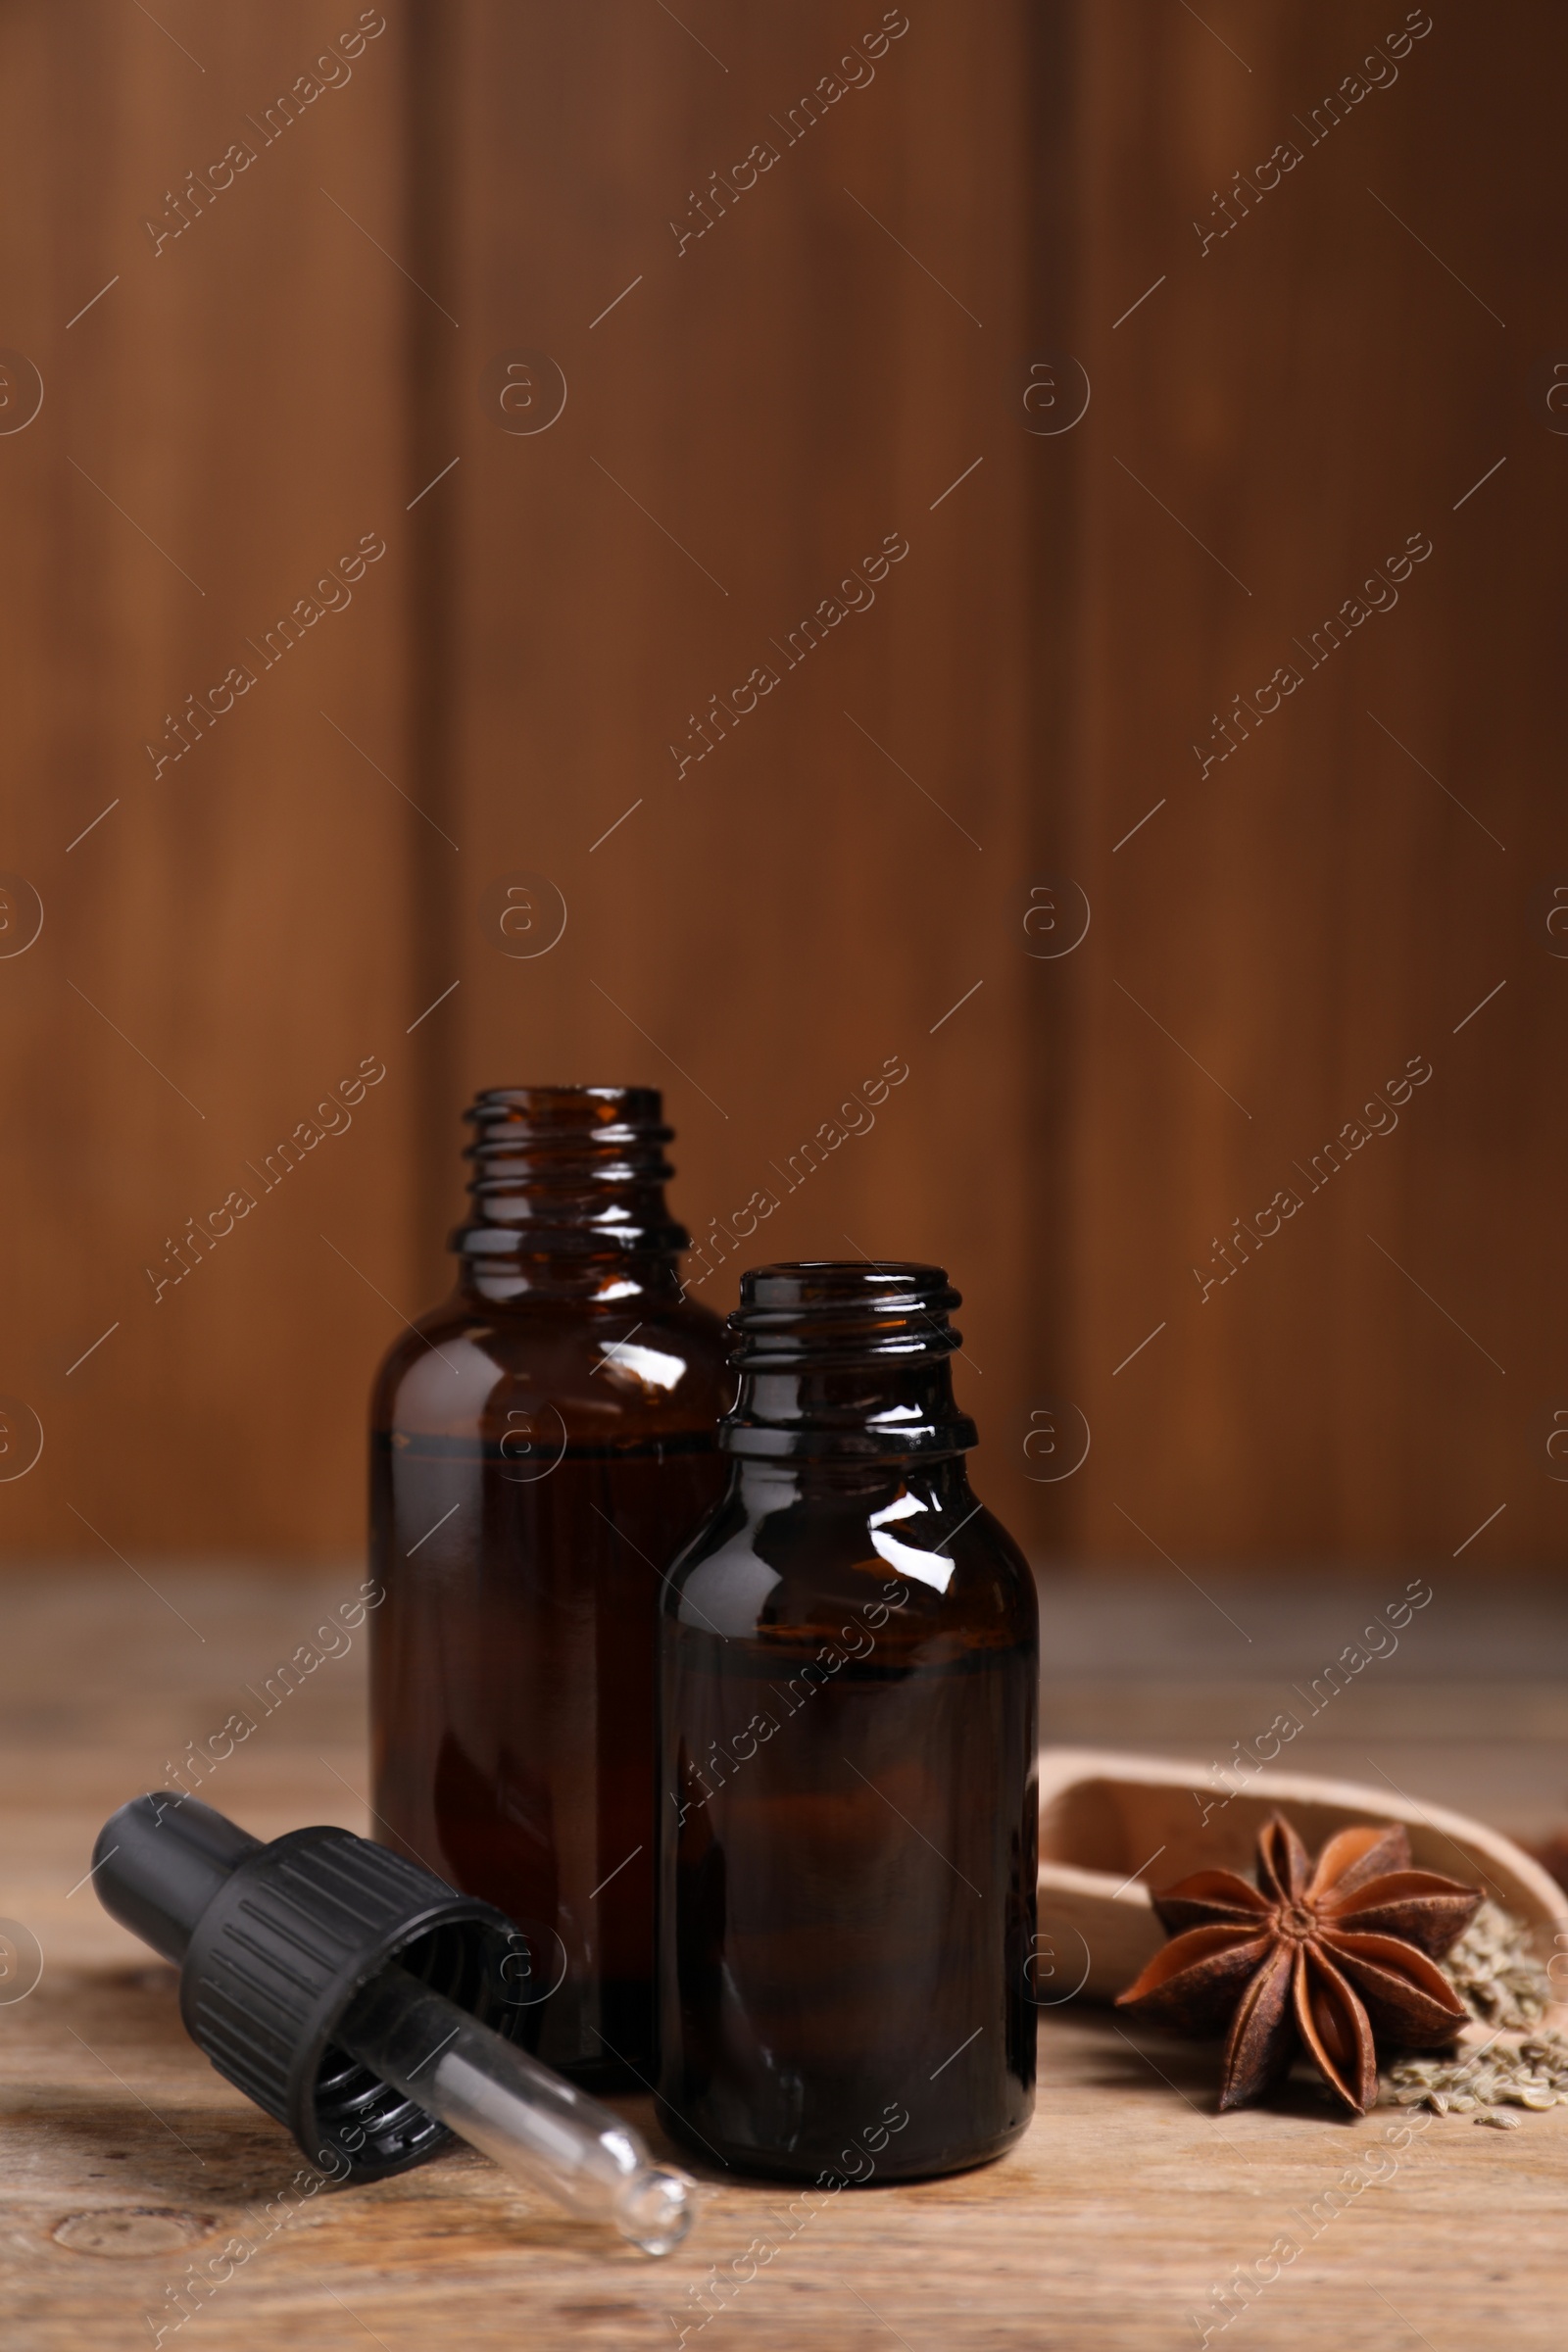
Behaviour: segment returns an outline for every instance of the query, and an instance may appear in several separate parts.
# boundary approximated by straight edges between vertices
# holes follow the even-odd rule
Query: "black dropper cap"
[[[526,2011],[508,1997],[509,1977],[527,1974],[523,1940],[499,1909],[456,1890],[426,1869],[337,1827],[307,1827],[264,1844],[198,1800],[165,1792],[140,1796],[120,1809],[101,1831],[94,1852],[94,1883],[109,1914],[180,1968],[181,2014],[188,2031],[219,2072],[291,2131],[307,2158],[341,2179],[371,2180],[405,2169],[446,2142],[448,2129],[334,2045],[334,2034],[358,1992],[392,1962],[508,2038],[518,2038]]]

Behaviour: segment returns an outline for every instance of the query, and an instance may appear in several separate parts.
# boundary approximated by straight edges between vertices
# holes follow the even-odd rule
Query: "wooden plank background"
[[[1388,10],[1048,6],[860,11],[421,3],[386,16],[301,0],[239,13],[19,2],[0,24],[9,179],[1,341],[41,372],[43,409],[0,443],[9,541],[0,862],[42,900],[43,932],[0,964],[2,1394],[22,1401],[0,1532],[3,1554],[341,1556],[360,1541],[363,1397],[378,1348],[437,1291],[460,1188],[458,1111],[475,1085],[527,1078],[650,1079],[667,1089],[687,1222],[722,1244],[701,1295],[727,1305],[740,1259],[721,1227],[760,1189],[769,1252],[934,1255],[960,1283],[983,1491],[1054,1556],[1274,1562],[1453,1554],[1456,1575],[1553,1558],[1566,1507],[1544,1442],[1568,1378],[1547,1313],[1563,1272],[1552,1210],[1563,1120],[1551,1075],[1567,978],[1544,926],[1561,848],[1547,685],[1561,564],[1548,523],[1568,450],[1545,407],[1561,199],[1547,167],[1564,61],[1554,13]],[[1316,1195],[1297,1172],[1414,1055],[1434,1074]],[[271,1193],[245,1175],[368,1058],[387,1071]],[[1433,551],[1316,669],[1297,648],[1415,532]],[[272,665],[249,652],[367,533],[386,550]],[[240,661],[258,680],[159,773],[144,745]],[[246,1184],[256,1207],[154,1303],[170,1242]],[[1216,721],[1286,663],[1303,680],[1222,762]],[[1286,1187],[1302,1206],[1222,1285],[1217,1247]],[[790,1190],[790,1156],[828,1121],[855,1129]],[[533,956],[502,952],[507,890],[534,911]],[[806,654],[790,632],[837,596],[854,604]],[[239,140],[254,158],[216,195],[208,167]],[[1259,197],[1256,168],[1288,141],[1300,157]],[[266,109],[302,86],[298,120],[269,135]],[[886,1062],[908,1075],[856,1110]]]
[[[1078,102],[1085,347],[1097,400],[1076,441],[1083,471],[1081,862],[1102,921],[1071,975],[1079,988],[1071,1209],[1074,1360],[1101,1447],[1072,1492],[1071,1544],[1091,1553],[1448,1559],[1495,1512],[1453,1574],[1560,1555],[1568,1492],[1550,1478],[1543,1427],[1564,1375],[1555,1314],[1566,1269],[1554,1193],[1564,1146],[1565,967],[1546,950],[1538,896],[1563,856],[1551,679],[1564,583],[1559,510],[1568,446],[1550,430],[1534,371],[1562,332],[1553,255],[1564,198],[1544,172],[1566,64],[1561,14],[1527,5],[1500,22],[1478,7],[1408,13],[1431,30],[1381,48],[1403,10],[1209,11],[1213,36],[1180,9],[1086,10]],[[1416,532],[1433,550],[1331,654],[1311,657],[1312,633]],[[1224,751],[1213,724],[1285,665],[1303,681],[1205,773],[1193,749]],[[1302,1204],[1203,1298],[1238,1216],[1250,1228],[1284,1187]],[[1311,1155],[1362,1116],[1386,1128],[1311,1191]],[[1393,1117],[1362,1106],[1414,1055],[1434,1074]],[[1216,202],[1290,140],[1300,155],[1272,189]]]
[[[386,1311],[318,1238],[323,1231],[384,1286],[388,1261],[410,1250],[415,1102],[405,1043],[412,815],[345,736],[396,774],[402,741],[376,715],[403,669],[408,583],[404,281],[369,239],[397,242],[404,199],[397,153],[406,66],[394,25],[318,76],[314,65],[356,13],[289,0],[266,11],[138,10],[82,0],[69,10],[15,7],[0,22],[7,154],[5,338],[42,372],[45,404],[29,427],[0,442],[10,555],[4,577],[4,861],[42,898],[45,926],[33,947],[0,966],[0,1049],[5,1070],[5,1388],[42,1420],[45,1448],[35,1470],[0,1489],[5,1547],[97,1557],[203,1547],[261,1553],[343,1549],[359,1522],[359,1402]],[[249,1172],[368,1056],[385,1058],[388,1078],[270,1197]],[[241,1186],[258,1203],[175,1288],[167,1247]],[[239,664],[257,680],[178,751],[165,725]],[[217,194],[172,200],[236,144],[253,157]],[[386,547],[358,582],[316,589],[368,533]],[[303,602],[316,618],[267,667],[267,632]],[[266,110],[304,75],[321,91],[270,135]]]
[[[662,13],[481,8],[466,14],[445,70],[464,98],[444,283],[463,334],[426,322],[442,353],[452,475],[442,593],[452,596],[452,733],[434,755],[448,773],[464,898],[440,1083],[441,1128],[483,1075],[525,1058],[593,1076],[630,1071],[665,1086],[679,1121],[680,1202],[699,1241],[720,1230],[697,1294],[729,1303],[744,1256],[921,1255],[950,1261],[964,1291],[974,1403],[1004,1460],[1030,1334],[1020,1285],[1029,1195],[1020,1039],[1027,968],[1006,935],[1021,915],[1029,808],[1023,434],[998,442],[988,378],[1017,348],[1027,226],[970,168],[982,148],[1011,187],[1025,166],[1020,23],[1002,12],[987,45],[954,10],[851,47],[839,9],[694,17],[713,55]],[[566,377],[567,407],[546,432],[514,436],[483,412],[476,385],[493,353],[542,346]],[[528,960],[498,955],[485,898],[515,870],[543,873],[568,909],[560,945]],[[754,147],[777,156],[740,195],[694,209],[710,166],[732,186]],[[744,1255],[721,1229],[759,1192],[779,1202]],[[814,117],[800,100],[833,75],[844,94]],[[801,624],[832,599],[852,610],[811,638]],[[793,1157],[831,1121],[824,1165]]]

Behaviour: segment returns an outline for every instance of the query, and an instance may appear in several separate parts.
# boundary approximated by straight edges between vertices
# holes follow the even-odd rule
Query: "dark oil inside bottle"
[[[520,2040],[541,2059],[595,2083],[634,2081],[652,2067],[654,1647],[662,1560],[668,1562],[672,1532],[698,1525],[723,1478],[710,1438],[651,1444],[644,1451],[544,1446],[538,1459],[457,1441],[402,1440],[382,1433],[375,1446],[371,1494],[377,1552],[418,1567],[377,1650],[377,1719],[400,1730],[379,1744],[376,1804],[406,1849],[450,1881],[494,1902],[523,1931],[528,1955],[509,1989],[527,2009]]]
[[[962,1456],[976,1435],[951,1396],[949,1306],[957,1302],[939,1268],[821,1265],[751,1269],[730,1327],[740,1396],[720,1425],[731,1475],[723,1499],[665,1579],[660,1622],[660,2118],[693,2153],[745,2172],[844,2183],[917,2178],[985,2162],[1017,2139],[1033,2108],[1035,2013],[1029,1978],[1036,1897],[1038,1611],[1029,1564],[969,1489]]]
[[[508,1987],[524,2046],[586,2086],[634,2087],[652,2074],[654,2042],[655,1643],[662,1576],[722,1487],[715,1423],[729,1393],[719,1319],[684,1295],[676,1257],[687,1237],[664,1208],[666,1126],[652,1089],[493,1089],[474,1103],[470,1219],[452,1237],[461,1267],[455,1294],[393,1344],[376,1382],[371,1433],[371,1566],[385,1592],[370,1618],[374,1832],[462,1888],[496,1903],[523,1932],[525,1951],[508,1959]]]
[[[664,2102],[690,2145],[710,2139],[733,2166],[810,2177],[902,2179],[979,2162],[1009,2144],[1030,2114],[1036,2021],[1025,1979],[1033,1926],[1035,1844],[1032,1787],[1020,1803],[1016,1759],[1032,1750],[1037,1661],[1027,1640],[948,1654],[896,1602],[868,1654],[832,1668],[826,1625],[794,1642],[722,1642],[700,1628],[676,1627],[665,1648],[665,1706],[683,1729],[673,1761],[684,1813],[676,1837],[676,1997],[687,2016],[680,2080],[665,2082]],[[857,1642],[871,1631],[853,1612],[842,1621]]]

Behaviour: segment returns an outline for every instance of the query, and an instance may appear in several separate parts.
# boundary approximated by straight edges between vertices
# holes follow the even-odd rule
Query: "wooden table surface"
[[[1399,2139],[1412,2118],[1386,2108],[1357,2124],[1335,2122],[1304,2084],[1276,2109],[1213,2116],[1214,2055],[1078,2010],[1042,2010],[1038,2117],[1018,2150],[978,2174],[905,2187],[843,2192],[803,2218],[786,2189],[713,2180],[688,2245],[661,2264],[617,2247],[462,2151],[370,2188],[325,2189],[269,2234],[265,2209],[299,2170],[291,2140],[213,2073],[178,2026],[174,1975],[110,1923],[82,1879],[101,1820],[207,1734],[354,1589],[354,1573],[313,1584],[226,1570],[133,1577],[14,1577],[0,1588],[0,1742],[4,1751],[0,1912],[35,1936],[45,1963],[36,1989],[0,2007],[0,2339],[11,2352],[178,2346],[357,2348],[701,2346],[702,2352],[1050,2347],[1076,2352],[1202,2344],[1455,2352],[1559,2345],[1568,2296],[1568,2109],[1531,2116],[1505,2133],[1451,2116]],[[1546,1592],[1448,1598],[1442,1593],[1396,1657],[1375,1664],[1301,1735],[1292,1764],[1396,1783],[1531,1835],[1568,1819],[1568,1610]],[[1148,1581],[1047,1587],[1046,1736],[1226,1761],[1352,1635],[1389,1589],[1210,1590],[1244,1636],[1196,1596]],[[263,1838],[313,1820],[366,1830],[362,1636],[348,1655],[326,1662],[211,1779],[205,1793]],[[183,2327],[168,2290],[235,2236],[249,2254]],[[651,2131],[646,2099],[624,2111]]]

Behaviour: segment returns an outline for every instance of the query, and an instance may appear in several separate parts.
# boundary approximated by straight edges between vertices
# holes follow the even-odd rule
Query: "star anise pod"
[[[1334,2093],[1354,2113],[1365,2113],[1378,2094],[1374,2032],[1396,2048],[1434,2048],[1450,2042],[1469,2015],[1436,1962],[1463,1933],[1480,1905],[1481,1892],[1437,1873],[1414,1869],[1403,1828],[1352,1827],[1331,1838],[1312,1866],[1293,1825],[1275,1813],[1259,1833],[1256,1887],[1227,1869],[1205,1869],[1153,1895],[1154,1910],[1173,1936],[1117,2000],[1152,2022],[1194,2034],[1215,2033],[1230,2019],[1219,2104],[1220,2112],[1252,2102],[1283,2078],[1302,2045]]]

